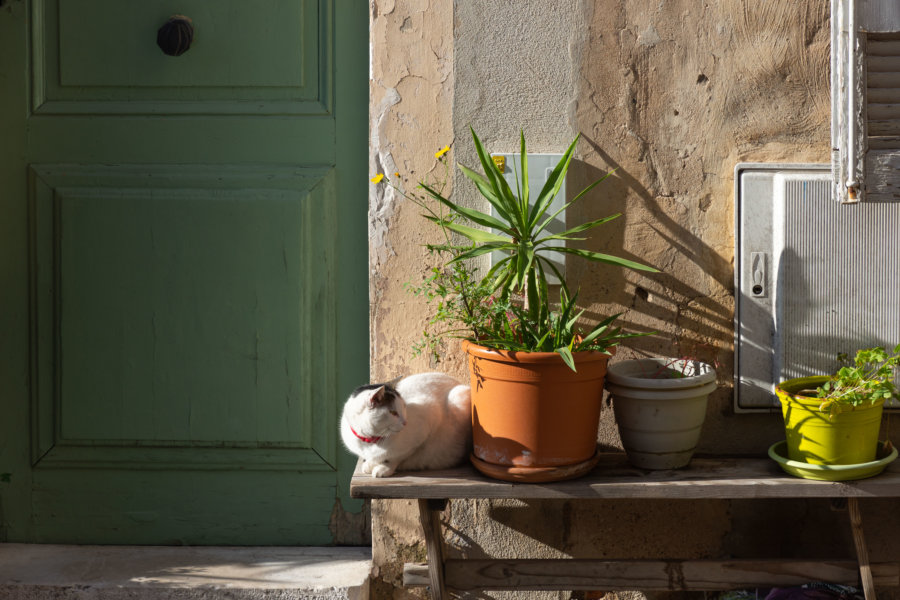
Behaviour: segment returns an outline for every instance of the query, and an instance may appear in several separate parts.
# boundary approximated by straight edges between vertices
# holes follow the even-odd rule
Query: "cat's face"
[[[366,430],[372,435],[385,435],[398,432],[406,426],[406,405],[402,398],[393,387],[388,384],[373,384],[358,388],[352,395],[359,403],[358,416],[362,422],[366,422]]]

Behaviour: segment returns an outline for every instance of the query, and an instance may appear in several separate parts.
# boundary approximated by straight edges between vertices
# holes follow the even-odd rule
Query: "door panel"
[[[274,1],[263,4],[226,0],[211,3],[204,0],[187,0],[127,3],[116,0],[34,0],[32,34],[34,109],[39,114],[109,113],[114,114],[330,114],[331,107],[333,41],[331,3],[313,0]],[[190,17],[195,31],[191,48],[181,57],[166,56],[156,44],[157,28],[175,13]]]
[[[366,11],[335,15],[330,0],[279,0],[265,3],[180,1],[136,4],[105,0],[35,0],[30,3],[31,97],[0,91],[4,104],[22,107],[0,118],[25,120],[23,143],[4,152],[28,165],[21,171],[0,168],[4,189],[21,189],[6,180],[25,176],[28,191],[0,204],[7,216],[27,205],[27,287],[30,322],[2,343],[28,339],[29,390],[2,396],[0,410],[15,417],[14,425],[0,425],[0,472],[12,472],[9,483],[0,484],[0,540],[70,543],[334,544],[329,524],[336,509],[356,508],[345,488],[353,462],[337,445],[337,414],[345,394],[367,376],[366,285],[365,121]],[[176,12],[192,17],[196,33],[193,47],[180,57],[165,56],[156,45],[156,28]],[[25,48],[7,48],[0,40],[0,50],[16,52],[25,67]]]
[[[260,471],[240,472],[234,468],[216,471],[159,470],[63,469],[54,468],[36,472],[32,494],[33,516],[31,541],[38,543],[113,543],[171,545],[294,545],[299,544],[326,545],[334,542],[329,522],[335,497],[333,473],[288,474],[284,471]]]
[[[312,422],[335,422],[335,407],[314,402],[314,385],[323,371],[320,356],[329,353],[334,337],[324,335],[329,321],[313,314],[315,303],[330,295],[327,267],[335,261],[328,232],[335,226],[326,207],[334,192],[333,170],[266,169],[181,167],[174,169],[150,165],[122,167],[33,165],[31,177],[37,234],[34,248],[38,309],[39,362],[35,377],[39,389],[53,391],[36,397],[51,406],[36,409],[40,430],[52,436],[41,441],[42,454],[59,442],[69,447],[107,445],[106,454],[114,447],[128,445],[170,447],[182,444],[288,449],[313,448]],[[332,452],[322,447],[321,456],[333,458]],[[46,414],[54,424],[42,423]]]
[[[286,87],[303,88],[305,82],[310,82],[305,94],[315,97],[317,41],[315,2],[274,3],[267,9],[239,0],[223,0],[213,3],[203,0],[180,0],[173,2],[124,3],[118,0],[47,0],[44,23],[49,27],[59,22],[59,80],[61,86],[133,87]],[[156,29],[152,26],[177,13],[182,13],[197,23],[195,41],[190,48],[192,62],[172,64],[156,45],[146,43],[146,39],[155,39]],[[96,64],[104,64],[105,68],[97,69]],[[278,61],[264,59],[278,56]],[[227,55],[228,61],[220,60]]]

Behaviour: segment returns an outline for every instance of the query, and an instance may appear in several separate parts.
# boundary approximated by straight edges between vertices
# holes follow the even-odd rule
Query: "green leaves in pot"
[[[590,184],[557,211],[550,213],[550,206],[565,180],[578,139],[572,141],[536,198],[530,198],[528,186],[528,159],[524,134],[520,134],[520,173],[514,190],[504,179],[473,129],[472,136],[483,174],[462,165],[457,165],[494,210],[491,214],[457,204],[442,193],[442,186],[420,184],[424,197],[402,193],[425,210],[425,217],[444,231],[445,244],[428,246],[431,250],[449,258],[443,267],[435,269],[420,287],[413,287],[413,292],[437,302],[437,312],[429,325],[456,321],[470,332],[453,327],[438,334],[465,337],[484,346],[502,350],[557,352],[574,371],[573,352],[588,350],[606,351],[622,339],[642,334],[626,334],[612,324],[619,315],[604,319],[585,333],[577,325],[584,312],[576,308],[577,292],[572,293],[565,279],[550,259],[550,252],[560,252],[595,262],[650,272],[659,272],[653,267],[620,257],[567,246],[567,242],[584,241],[584,233],[620,217],[618,213],[574,226],[556,235],[546,229],[559,213],[581,200],[611,173]],[[472,265],[472,260],[494,251],[504,254],[482,277]],[[548,273],[554,273],[560,282],[558,309],[554,310],[548,280]],[[451,232],[466,240],[468,244],[453,243]],[[436,202],[439,210],[425,202],[426,198]]]
[[[850,410],[854,407],[888,400],[898,396],[898,391],[893,381],[900,363],[900,344],[890,354],[882,347],[877,347],[858,350],[852,362],[846,354],[840,354],[837,359],[844,364],[835,374],[830,376],[828,381],[817,389],[817,396],[823,400],[819,409],[835,414],[844,410]]]
[[[454,216],[460,216],[478,225],[494,229],[500,233],[477,229],[460,223],[454,218],[429,218],[441,226],[457,233],[473,242],[473,247],[456,255],[450,263],[474,258],[498,250],[507,255],[492,267],[485,277],[501,298],[508,298],[511,292],[526,296],[530,319],[538,320],[549,304],[549,287],[547,283],[547,270],[552,271],[567,289],[565,280],[547,255],[551,252],[560,252],[581,257],[591,261],[658,273],[656,268],[619,257],[566,246],[565,242],[586,240],[580,234],[620,217],[619,213],[578,225],[558,234],[548,233],[547,228],[559,213],[573,205],[612,173],[606,175],[589,185],[556,212],[548,215],[549,207],[564,182],[579,136],[570,144],[533,203],[529,199],[527,150],[524,133],[520,134],[521,183],[514,191],[499,172],[473,129],[471,133],[484,174],[480,174],[462,165],[460,169],[493,208],[495,216],[454,203],[435,190],[425,185],[423,189],[434,199],[446,206]]]

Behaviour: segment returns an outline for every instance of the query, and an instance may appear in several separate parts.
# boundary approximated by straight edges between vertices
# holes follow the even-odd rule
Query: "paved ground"
[[[170,547],[148,546],[79,546],[24,544],[0,544],[0,599],[5,600],[221,600],[368,600],[368,578],[371,567],[371,550],[367,547]]]

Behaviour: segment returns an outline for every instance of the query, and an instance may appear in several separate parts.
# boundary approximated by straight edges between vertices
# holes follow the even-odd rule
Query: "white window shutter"
[[[896,0],[832,0],[832,129],[834,196],[839,202],[900,202],[900,2]]]

